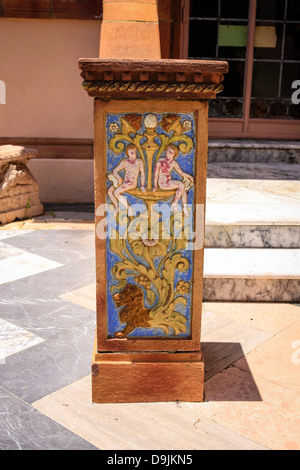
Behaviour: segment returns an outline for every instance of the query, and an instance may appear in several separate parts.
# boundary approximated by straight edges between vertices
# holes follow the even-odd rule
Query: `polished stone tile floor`
[[[135,450],[206,449],[300,449],[300,306],[291,304],[204,302],[202,329],[202,342],[205,365],[205,403],[152,403],[99,405],[91,402],[90,368],[95,329],[95,290],[94,223],[91,213],[66,213],[47,214],[30,221],[16,222],[0,228],[0,450],[21,449]]]

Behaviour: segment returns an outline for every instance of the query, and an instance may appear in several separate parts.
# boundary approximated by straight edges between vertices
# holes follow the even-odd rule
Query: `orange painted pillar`
[[[100,52],[99,56],[102,58],[127,59],[160,59],[161,55],[157,4],[158,0],[103,0],[103,18],[100,37]]]

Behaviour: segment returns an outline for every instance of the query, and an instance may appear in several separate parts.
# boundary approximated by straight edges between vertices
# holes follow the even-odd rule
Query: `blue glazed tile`
[[[187,240],[179,241],[179,235],[186,235],[182,227],[175,233],[178,226],[178,217],[185,214],[185,223],[189,224],[190,230],[194,223],[194,214],[195,136],[195,121],[193,113],[149,113],[140,114],[106,114],[107,156],[106,162],[107,174],[107,202],[109,206],[108,225],[109,236],[106,242],[106,265],[108,338],[117,337],[137,337],[188,338],[191,332],[193,254]],[[149,235],[151,217],[154,212],[156,219],[156,236]],[[131,229],[136,222],[133,237],[128,236],[122,241],[119,237]]]

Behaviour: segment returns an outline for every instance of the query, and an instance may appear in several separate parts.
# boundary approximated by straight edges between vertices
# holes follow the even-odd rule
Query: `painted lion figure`
[[[121,291],[113,295],[113,298],[117,308],[122,308],[119,312],[119,317],[121,322],[126,324],[123,330],[116,333],[115,338],[122,338],[126,336],[138,327],[149,327],[150,313],[151,309],[145,307],[143,290],[138,286],[131,284],[127,284]]]

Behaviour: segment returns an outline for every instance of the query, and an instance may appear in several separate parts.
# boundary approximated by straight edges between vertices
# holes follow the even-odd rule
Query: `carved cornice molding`
[[[177,82],[173,83],[165,82],[126,82],[84,81],[82,84],[83,88],[87,91],[90,96],[111,98],[111,99],[119,97],[134,98],[139,98],[143,92],[146,97],[148,93],[153,98],[177,98],[181,97],[188,99],[209,98],[223,90],[223,84],[207,83],[209,84],[201,83],[200,85],[196,83],[185,83]]]
[[[217,93],[223,90],[222,82],[225,74],[228,70],[228,63],[223,61],[161,60],[157,61],[147,60],[140,61],[125,59],[121,60],[107,59],[79,59],[79,66],[83,80],[83,87],[90,96],[105,99],[143,99],[147,98],[174,99],[184,99],[191,100],[215,98]]]

